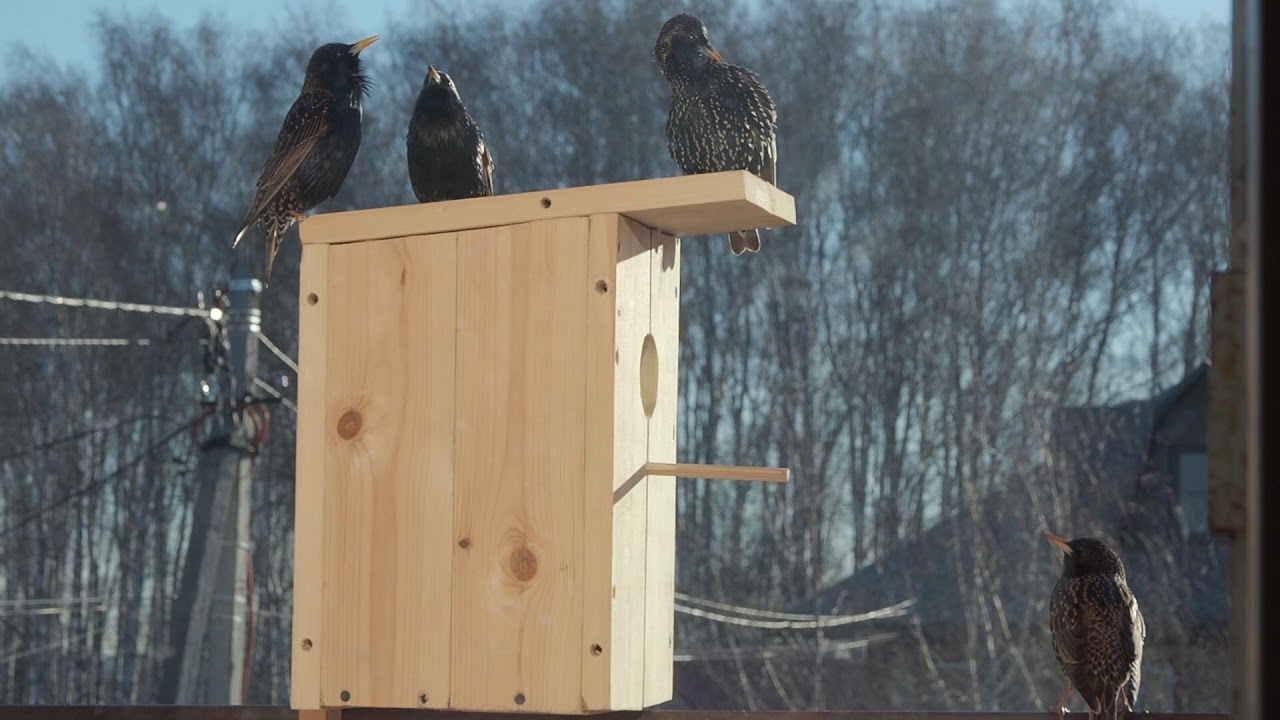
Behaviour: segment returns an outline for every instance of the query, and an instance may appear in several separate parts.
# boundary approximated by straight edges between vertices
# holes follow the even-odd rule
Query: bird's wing
[[[1063,578],[1055,590],[1051,606],[1050,619],[1051,637],[1055,653],[1061,665],[1066,669],[1078,666],[1083,661],[1086,638],[1085,628],[1080,612],[1079,603],[1072,595],[1075,588],[1069,585],[1070,581]]]
[[[1076,688],[1095,712],[1116,706],[1119,693],[1127,691],[1127,687],[1132,680],[1135,665],[1140,662],[1139,652],[1134,642],[1136,634],[1143,632],[1134,621],[1133,613],[1136,609],[1131,591],[1116,582],[1091,582],[1084,587],[1084,601],[1080,607],[1080,615],[1087,639],[1083,649],[1085,662],[1079,678],[1073,678]]]
[[[763,167],[763,179],[776,187],[777,185],[777,174],[776,170],[777,156],[777,148],[776,135],[770,139],[770,143],[766,149]]]
[[[252,204],[243,221],[241,234],[252,225],[294,176],[328,126],[328,107],[324,99],[312,94],[304,94],[297,99],[286,116],[272,153],[264,165],[257,182],[257,190]]]
[[[1129,662],[1129,680],[1125,683],[1124,690],[1131,709],[1136,708],[1136,701],[1141,681],[1141,664],[1146,631],[1144,618],[1132,592],[1125,588],[1124,593],[1129,607],[1130,631],[1124,636],[1127,641],[1125,648]]]
[[[482,182],[484,186],[486,195],[491,197],[494,193],[493,177],[494,169],[494,163],[488,146],[482,135],[479,138],[479,162],[481,170]]]
[[[717,94],[731,116],[748,117],[755,126],[754,130],[769,140],[762,150],[761,178],[777,186],[776,165],[777,156],[776,137],[776,106],[758,76],[747,68],[737,65],[725,64],[719,78],[723,87]]]

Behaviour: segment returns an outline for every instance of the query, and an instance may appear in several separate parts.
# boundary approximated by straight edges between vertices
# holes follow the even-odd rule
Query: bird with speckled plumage
[[[266,257],[264,282],[269,282],[272,268],[286,230],[316,206],[337,194],[356,157],[361,141],[362,101],[372,85],[363,72],[360,53],[380,38],[373,36],[352,44],[330,43],[316,49],[309,60],[301,92],[287,113],[271,154],[261,170],[253,200],[233,244],[237,246],[247,231],[256,224],[263,224],[266,238]]]
[[[1053,646],[1058,662],[1069,682],[1067,690],[1053,711],[1063,720],[1066,702],[1073,692],[1078,692],[1088,705],[1090,720],[1117,720],[1135,707],[1141,679],[1141,664],[1145,632],[1145,623],[1134,594],[1128,586],[1123,564],[1119,555],[1099,538],[1080,538],[1069,541],[1045,532],[1047,539],[1064,553],[1063,571],[1053,591],[1050,603],[1050,627]]]
[[[712,45],[705,25],[695,15],[684,13],[670,18],[660,30],[653,55],[670,88],[671,100],[666,129],[669,152],[684,174],[696,174],[745,169],[776,186],[776,138],[777,115],[774,103],[757,75],[743,66],[727,63]],[[746,229],[728,233],[734,255],[760,251],[759,229]]]
[[[415,197],[422,203],[493,195],[494,163],[486,142],[477,124],[468,112],[450,75],[429,65],[411,117],[406,138],[408,173]]]

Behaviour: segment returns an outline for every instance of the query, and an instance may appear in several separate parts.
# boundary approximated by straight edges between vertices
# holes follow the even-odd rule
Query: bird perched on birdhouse
[[[685,175],[745,169],[776,186],[776,135],[777,115],[774,103],[757,75],[742,66],[728,63],[712,45],[706,28],[698,17],[685,13],[670,18],[661,29],[654,50],[654,58],[670,87],[671,101],[666,129],[669,152]],[[759,229],[744,229],[727,234],[735,256],[760,250]]]
[[[257,223],[263,224],[266,238],[266,260],[264,281],[269,281],[273,264],[286,230],[316,206],[337,194],[357,154],[361,140],[362,100],[372,85],[363,72],[360,53],[380,38],[372,36],[352,44],[332,43],[319,47],[310,57],[300,95],[287,113],[273,149],[260,174],[254,198],[233,244],[237,246],[246,232]]]
[[[488,147],[478,126],[468,112],[450,75],[429,66],[414,108],[406,138],[408,171],[415,197],[422,203],[493,195],[494,163]]]
[[[1119,555],[1099,538],[1078,538],[1071,541],[1046,533],[1046,538],[1064,553],[1063,571],[1054,588],[1050,604],[1050,627],[1055,656],[1069,681],[1069,687],[1054,710],[1060,719],[1064,717],[1065,703],[1073,691],[1078,691],[1088,705],[1090,720],[1118,720],[1135,706],[1140,684],[1140,670],[1145,632],[1145,623],[1134,595],[1128,586],[1124,567]]]

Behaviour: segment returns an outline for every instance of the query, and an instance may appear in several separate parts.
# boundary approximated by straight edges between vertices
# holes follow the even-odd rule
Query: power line
[[[7,337],[0,339],[0,346],[84,346],[119,347],[150,346],[151,340],[144,338],[55,338],[51,337],[43,338],[23,338]]]
[[[67,307],[78,307],[129,312],[198,317],[208,317],[211,311],[198,308],[112,301],[26,293],[0,290],[0,300],[8,300],[38,304],[48,304]]]
[[[95,427],[83,429],[64,436],[28,447],[0,458],[0,463],[2,463],[67,443],[76,441],[92,435],[118,428],[123,425],[151,420],[171,420],[173,419],[154,415],[146,415],[125,418],[106,424]]]
[[[897,633],[887,632],[873,635],[861,639],[835,642],[824,642],[815,649],[796,647],[740,651],[736,650],[695,650],[676,653],[672,659],[676,662],[689,662],[697,660],[734,660],[742,658],[767,659],[789,656],[799,656],[812,657],[815,653],[824,654],[865,647],[890,640],[897,637]]]
[[[68,504],[121,475],[145,461],[152,452],[159,449],[190,428],[204,416],[203,414],[181,425],[135,457],[118,467],[109,474],[85,484],[46,506],[30,513],[0,529],[0,538],[17,529],[39,518],[46,513]]]
[[[813,613],[789,613],[758,609],[721,603],[692,596],[684,593],[675,592],[674,599],[689,605],[732,613],[748,617],[763,619],[797,621],[812,621],[816,618],[839,619],[852,617],[861,618],[861,615],[838,615],[820,616]]]
[[[278,358],[296,374],[299,372],[298,364],[260,331],[255,333],[259,341],[272,353]]]
[[[907,609],[915,603],[914,598],[887,607],[861,614],[837,616],[804,616],[806,620],[761,620],[732,616],[700,609],[677,603],[675,607],[676,612],[717,622],[760,629],[790,629],[795,630],[837,627],[877,619],[896,617],[906,614]]]
[[[19,608],[10,610],[0,609],[0,617],[33,616],[52,616],[59,615],[73,608],[66,606],[49,606],[45,607]],[[92,612],[106,612],[106,605],[88,606],[87,611]]]
[[[101,628],[94,628],[87,631],[50,643],[14,653],[0,658],[0,665],[9,663],[29,656],[43,653],[52,650],[61,648],[64,643],[68,643],[83,639],[87,639],[101,630]]]
[[[35,605],[56,605],[93,604],[102,602],[103,598],[99,596],[93,596],[89,597],[59,598],[32,598],[12,600],[0,600],[0,609],[14,608],[18,608]]]
[[[263,389],[275,398],[279,400],[280,404],[288,408],[296,413],[298,408],[295,403],[285,396],[278,390],[260,378],[254,377],[254,384]]]

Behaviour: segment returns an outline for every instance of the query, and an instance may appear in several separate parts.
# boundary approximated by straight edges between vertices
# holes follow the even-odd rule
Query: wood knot
[[[538,562],[536,554],[529,548],[523,537],[515,537],[510,543],[510,548],[506,555],[506,568],[509,575],[520,583],[528,583],[536,576],[538,568]]]
[[[356,436],[361,431],[363,423],[362,415],[357,410],[348,410],[338,419],[337,429],[338,435],[345,440],[350,440]]]

